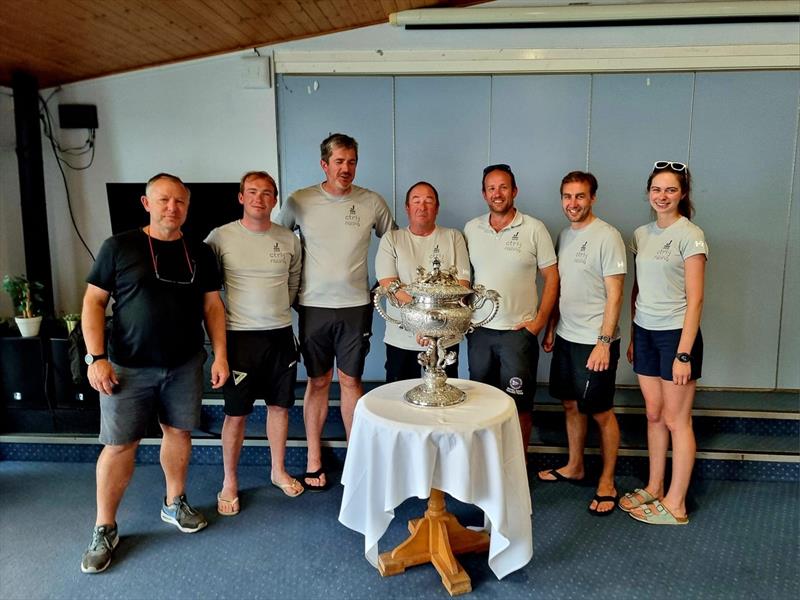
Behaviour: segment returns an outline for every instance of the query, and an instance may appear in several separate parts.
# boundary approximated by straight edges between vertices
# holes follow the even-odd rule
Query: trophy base
[[[449,384],[443,383],[431,387],[423,383],[413,388],[404,394],[404,399],[410,404],[423,407],[443,407],[456,405],[462,403],[466,398],[465,392]]]

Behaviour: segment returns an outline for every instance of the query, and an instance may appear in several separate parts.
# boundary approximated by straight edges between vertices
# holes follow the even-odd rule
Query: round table
[[[344,489],[339,518],[340,522],[365,536],[365,557],[385,575],[402,572],[406,567],[430,560],[436,567],[451,595],[471,590],[468,576],[445,557],[444,564],[437,564],[436,555],[447,554],[442,546],[432,547],[441,542],[454,553],[488,548],[490,568],[499,579],[530,562],[532,554],[531,504],[522,438],[514,402],[504,392],[482,383],[457,379],[447,381],[466,392],[467,398],[462,404],[444,408],[418,407],[403,401],[403,394],[422,380],[415,379],[391,383],[372,390],[361,398],[357,403],[342,479]],[[425,517],[408,522],[412,537],[392,551],[378,556],[377,544],[394,517],[394,509],[409,497],[426,498],[431,497]],[[491,536],[465,529],[445,510],[442,491],[459,500],[478,506],[485,514],[485,529]]]

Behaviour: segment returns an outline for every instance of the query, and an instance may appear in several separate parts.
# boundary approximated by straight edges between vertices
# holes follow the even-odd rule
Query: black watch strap
[[[687,353],[677,353],[675,358],[680,362],[685,363],[690,363],[691,361],[691,355]]]
[[[97,355],[93,355],[87,353],[84,360],[87,365],[90,365],[99,360],[107,359],[108,355],[105,353]]]

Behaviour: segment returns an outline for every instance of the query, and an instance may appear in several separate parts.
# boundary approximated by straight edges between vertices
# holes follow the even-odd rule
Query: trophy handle
[[[398,280],[394,280],[387,288],[381,286],[376,289],[374,294],[373,303],[380,316],[388,322],[401,327],[401,322],[386,313],[381,305],[381,300],[384,296],[395,308],[400,308],[401,304],[396,298],[395,293],[402,285]]]
[[[488,299],[492,304],[492,309],[489,315],[478,323],[472,322],[466,333],[470,333],[475,329],[482,326],[493,319],[497,314],[499,307],[499,301],[500,295],[494,290],[486,290],[484,286],[475,284],[473,292],[473,297],[470,303],[470,309],[477,310],[483,306]]]

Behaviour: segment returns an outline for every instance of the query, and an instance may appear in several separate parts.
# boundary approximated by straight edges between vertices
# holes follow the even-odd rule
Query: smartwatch
[[[680,362],[685,363],[690,363],[691,361],[691,355],[687,353],[683,352],[682,353],[678,353],[675,358]]]
[[[600,342],[604,344],[610,344],[612,341],[612,337],[608,336],[601,335],[597,337],[598,342]]]
[[[91,365],[98,360],[107,359],[108,355],[105,353],[97,355],[93,355],[87,353],[84,358],[85,365]]]

